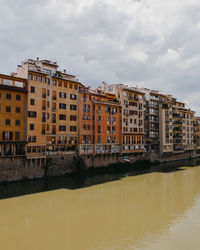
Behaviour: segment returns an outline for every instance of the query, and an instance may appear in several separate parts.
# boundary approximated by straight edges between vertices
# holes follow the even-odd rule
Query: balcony
[[[57,144],[67,144],[67,140],[59,140],[58,139]]]
[[[181,144],[182,142],[182,140],[180,139],[174,139],[173,142],[175,144]]]
[[[182,125],[182,122],[180,121],[175,121],[174,120],[173,125]]]
[[[174,131],[178,132],[182,132],[182,130],[178,127],[174,127],[173,130]]]
[[[182,118],[180,114],[173,114],[173,118]]]
[[[181,140],[182,136],[178,135],[174,135],[173,138],[178,138],[179,139],[180,138]]]

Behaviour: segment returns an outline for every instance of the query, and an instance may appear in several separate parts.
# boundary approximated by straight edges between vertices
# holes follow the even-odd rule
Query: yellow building
[[[46,154],[53,154],[64,153],[72,150],[75,151],[78,140],[78,88],[83,85],[78,81],[74,75],[67,74],[65,69],[63,72],[59,71],[57,63],[46,60],[40,60],[37,57],[37,60],[28,59],[18,66],[18,70],[17,75],[24,78],[28,79],[28,87],[27,110],[28,114],[27,121],[27,138],[28,142],[27,149],[27,156],[31,158],[34,157],[46,157]]]
[[[21,78],[5,75],[0,74],[0,157],[9,157],[25,155],[26,133],[26,114],[25,110],[26,104],[26,94],[27,90],[26,85],[26,80]]]

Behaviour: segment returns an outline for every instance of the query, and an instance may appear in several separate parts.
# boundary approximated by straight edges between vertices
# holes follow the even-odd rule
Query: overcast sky
[[[24,59],[31,58],[49,59],[55,61],[60,65],[60,69],[66,68],[69,73],[73,73],[79,76],[80,81],[87,85],[95,87],[103,81],[111,83],[136,83],[140,86],[157,89],[174,95],[180,100],[186,102],[200,114],[200,25],[200,0],[194,0],[77,0],[0,0],[0,72],[7,74],[16,70],[16,66]]]

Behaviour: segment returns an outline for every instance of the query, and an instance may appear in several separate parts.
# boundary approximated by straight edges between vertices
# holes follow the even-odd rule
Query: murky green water
[[[118,180],[78,189],[62,189],[7,199],[0,200],[0,249],[5,250],[62,250],[66,249],[73,250],[86,250],[84,249],[107,250],[129,249],[146,250],[166,250],[170,249],[177,250],[196,250],[200,249],[200,167],[194,167],[192,168],[185,168],[181,171],[162,173],[155,172],[126,177]]]

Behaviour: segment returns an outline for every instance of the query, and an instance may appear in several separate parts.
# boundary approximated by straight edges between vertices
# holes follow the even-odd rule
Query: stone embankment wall
[[[42,162],[42,159],[38,159],[33,161],[29,160],[24,157],[14,157],[16,158],[11,157],[5,158],[7,157],[3,158],[0,158],[0,182],[6,181],[10,182],[11,181],[17,181],[25,179],[31,179],[40,178],[44,176],[44,162]]]
[[[193,151],[194,152],[188,152],[177,154],[166,155],[161,157],[154,153],[139,155],[136,156],[122,157],[116,155],[98,156],[87,156],[79,157],[74,153],[69,154],[65,155],[60,155],[48,156],[47,159],[27,159],[24,157],[18,157],[14,158],[10,157],[6,158],[0,158],[0,182],[6,181],[10,182],[13,181],[17,181],[26,179],[30,179],[41,178],[47,176],[59,176],[71,173],[81,173],[90,168],[93,167],[93,168],[108,167],[113,164],[128,163],[132,164],[133,163],[140,160],[149,160],[153,162],[155,161],[166,162],[182,160],[190,159],[200,157],[200,155]]]

